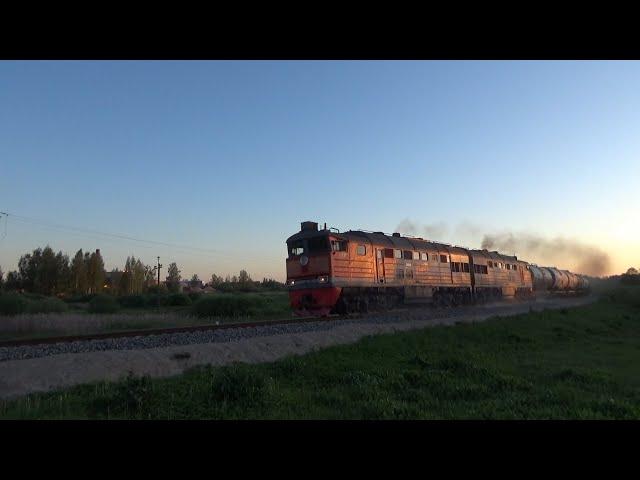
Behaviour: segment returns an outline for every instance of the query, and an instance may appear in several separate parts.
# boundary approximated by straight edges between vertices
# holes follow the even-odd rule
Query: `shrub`
[[[44,300],[48,298],[47,296],[41,294],[25,292],[21,295],[28,300],[33,300],[37,301]]]
[[[122,307],[129,308],[142,308],[146,306],[145,298],[141,295],[126,295],[124,296],[118,297],[118,302]]]
[[[194,292],[190,292],[189,294],[188,292],[188,296],[193,303],[203,297],[203,293]]]
[[[21,295],[16,293],[10,293],[6,294],[0,295],[0,315],[15,315],[26,312],[29,303],[27,299]]]
[[[193,304],[192,311],[193,314],[200,317],[209,317],[226,316],[231,317],[244,316],[248,316],[259,312],[267,306],[268,302],[265,298],[257,295],[244,295],[223,294],[219,295],[203,297]]]
[[[167,305],[172,306],[186,306],[191,305],[192,301],[190,297],[184,294],[180,293],[170,294],[167,300]]]
[[[623,285],[640,285],[640,275],[636,274],[623,274],[620,279],[620,283]]]
[[[91,301],[96,295],[97,294],[75,294],[70,297],[69,297],[64,300],[68,303],[86,303]]]
[[[167,287],[163,284],[159,285],[155,285],[149,286],[147,292],[150,294],[161,295],[165,295],[169,292],[168,291]]]
[[[27,313],[59,313],[66,312],[68,308],[67,304],[61,300],[55,297],[49,297],[42,300],[29,302],[27,306]]]
[[[145,299],[147,306],[152,307],[157,307],[167,305],[168,300],[168,296],[156,294],[146,295]]]
[[[89,307],[88,311],[91,313],[114,313],[118,311],[120,307],[118,303],[115,298],[107,295],[96,295],[89,303]]]
[[[616,303],[620,303],[632,306],[633,307],[640,307],[640,288],[636,287],[622,287],[614,290],[610,292],[607,296],[609,300]]]

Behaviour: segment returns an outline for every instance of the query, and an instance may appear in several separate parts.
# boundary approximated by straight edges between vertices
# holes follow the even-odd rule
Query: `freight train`
[[[326,315],[333,313],[367,312],[371,309],[385,309],[407,303],[431,303],[435,305],[450,306],[485,302],[502,298],[532,298],[538,293],[582,294],[588,291],[589,283],[586,277],[553,267],[541,267],[495,251],[468,249],[414,237],[358,230],[353,230],[341,233],[336,229],[319,229],[317,223],[306,221],[301,223],[301,230],[287,239],[288,256],[286,260],[287,283],[292,308],[297,315]]]

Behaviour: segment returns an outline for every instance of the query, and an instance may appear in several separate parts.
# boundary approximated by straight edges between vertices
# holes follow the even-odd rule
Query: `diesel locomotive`
[[[357,230],[342,232],[332,228],[319,229],[316,222],[306,221],[301,223],[301,230],[287,239],[288,256],[286,260],[287,284],[292,308],[297,315],[327,315],[331,313],[365,312],[371,309],[387,309],[403,303],[432,303],[436,305],[451,306],[483,302],[503,298],[529,298],[540,292],[579,294],[588,291],[589,285],[586,277],[553,267],[540,267],[496,251],[474,250],[426,240],[422,238]]]

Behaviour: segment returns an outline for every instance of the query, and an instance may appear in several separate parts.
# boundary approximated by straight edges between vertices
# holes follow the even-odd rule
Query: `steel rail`
[[[59,343],[70,343],[78,341],[85,341],[145,336],[220,330],[239,328],[247,328],[276,325],[300,324],[325,321],[332,321],[353,318],[357,318],[362,314],[348,314],[346,315],[331,315],[327,317],[306,317],[255,321],[231,323],[197,325],[177,327],[155,328],[136,330],[124,330],[101,333],[77,335],[65,335],[61,336],[10,340],[0,341],[0,348],[39,345],[47,345]]]

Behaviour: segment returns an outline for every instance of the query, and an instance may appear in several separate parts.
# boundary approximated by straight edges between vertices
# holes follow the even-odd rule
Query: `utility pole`
[[[159,262],[160,257],[158,255],[157,260],[158,260],[157,267],[156,266],[157,270],[158,280],[157,279],[158,285],[159,287],[160,285],[160,270],[162,266]]]

